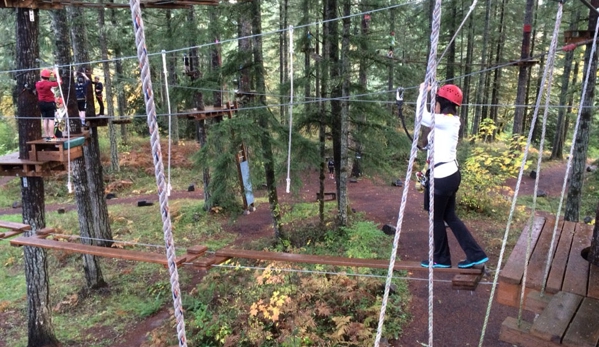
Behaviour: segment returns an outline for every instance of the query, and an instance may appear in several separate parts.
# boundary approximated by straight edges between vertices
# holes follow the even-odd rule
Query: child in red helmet
[[[450,84],[440,87],[437,93],[435,109],[433,113],[423,110],[422,125],[432,127],[434,118],[434,132],[429,133],[429,152],[428,159],[433,166],[434,176],[434,214],[433,218],[434,228],[434,268],[449,268],[452,264],[446,229],[446,224],[451,229],[462,249],[466,255],[466,259],[458,263],[458,268],[468,268],[487,262],[488,258],[485,252],[478,244],[464,224],[456,214],[456,195],[461,182],[461,176],[456,158],[459,129],[461,124],[457,109],[462,104],[463,96],[461,89],[455,85]],[[420,106],[427,93],[422,83],[417,103],[417,114],[420,114]],[[429,211],[429,196],[430,188],[428,182],[425,186],[425,209]],[[429,259],[420,262],[422,267],[429,267]],[[434,157],[430,156],[434,153]]]
[[[50,141],[53,137],[54,129],[54,120],[56,108],[55,97],[52,88],[59,86],[60,81],[50,81],[52,73],[49,70],[45,69],[41,71],[41,80],[36,83],[36,89],[38,97],[38,103],[43,121],[42,126],[43,137],[46,141]]]

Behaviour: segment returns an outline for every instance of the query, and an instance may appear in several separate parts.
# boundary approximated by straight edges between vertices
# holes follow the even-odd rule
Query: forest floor
[[[476,291],[452,290],[451,276],[434,275],[439,280],[434,283],[433,340],[434,346],[477,346],[479,342],[491,291],[494,271],[492,271],[483,278]],[[396,225],[403,188],[393,186],[388,182],[380,182],[370,179],[361,179],[356,183],[349,183],[350,208],[365,214],[365,218],[382,226],[386,224]],[[427,258],[428,246],[428,218],[422,207],[422,194],[411,185],[409,191],[399,243],[398,255],[402,260],[417,261]],[[427,272],[412,273],[409,286],[412,297],[410,308],[411,319],[399,341],[394,341],[393,346],[422,346],[428,344],[429,326]],[[256,211],[237,219],[235,224],[227,226],[225,230],[237,236],[236,243],[273,235],[272,221],[267,204],[259,204]],[[114,347],[158,347],[146,342],[149,332],[170,321],[169,307],[127,329],[128,333]],[[517,317],[517,309],[493,302],[484,339],[484,346],[508,347],[512,345],[498,340],[502,322],[507,317]],[[464,219],[465,223],[490,256],[488,268],[496,270],[500,247],[493,240],[489,241],[483,236],[490,231],[505,230],[505,225],[490,223],[486,221]],[[551,163],[541,173],[540,188],[550,197],[560,197],[565,169],[565,163]],[[307,174],[311,179],[306,180],[299,195],[286,195],[284,179],[278,187],[280,200],[284,202],[301,201],[315,201],[315,195],[318,190],[317,171]],[[108,204],[133,204],[140,200],[157,201],[156,194],[107,200]],[[450,247],[452,251],[452,264],[456,264],[465,257],[454,237],[450,235]],[[526,176],[521,183],[519,195],[532,195],[534,190],[534,180]],[[193,192],[174,192],[169,199],[196,197],[202,199],[202,193],[197,189]],[[55,211],[60,208],[76,210],[74,205],[47,205],[45,211]],[[335,191],[335,182],[327,176],[325,191]],[[0,215],[20,213],[19,209],[0,209]],[[516,180],[512,180],[506,183],[513,188]],[[203,274],[199,273],[194,282],[200,281]]]

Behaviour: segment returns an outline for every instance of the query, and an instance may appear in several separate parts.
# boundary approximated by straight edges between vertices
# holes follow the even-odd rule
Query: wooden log
[[[530,330],[531,334],[543,340],[560,344],[568,326],[582,301],[582,296],[562,291],[555,294],[545,309],[533,324]]]

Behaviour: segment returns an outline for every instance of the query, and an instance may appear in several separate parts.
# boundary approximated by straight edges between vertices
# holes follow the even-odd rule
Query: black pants
[[[485,253],[473,237],[465,225],[455,213],[456,201],[456,194],[459,188],[461,181],[461,175],[459,171],[445,178],[435,179],[434,206],[434,243],[435,247],[434,256],[435,263],[451,265],[451,257],[445,223],[449,226],[469,261],[477,261],[486,257]],[[428,210],[429,185],[427,184],[425,188],[425,209]]]
[[[104,115],[104,111],[103,96],[101,95],[96,95],[96,99],[99,105],[99,111],[98,115]]]

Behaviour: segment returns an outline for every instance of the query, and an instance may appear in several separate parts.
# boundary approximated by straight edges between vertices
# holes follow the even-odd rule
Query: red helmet
[[[49,78],[51,77],[51,73],[50,70],[44,69],[41,72],[41,77],[44,78]]]
[[[463,98],[463,94],[460,88],[455,85],[451,84],[448,84],[443,86],[438,90],[437,95],[444,98],[457,105],[457,106],[461,106],[461,105]]]
[[[63,99],[61,97],[57,97],[56,100],[55,99],[57,105],[62,106],[63,102]]]

